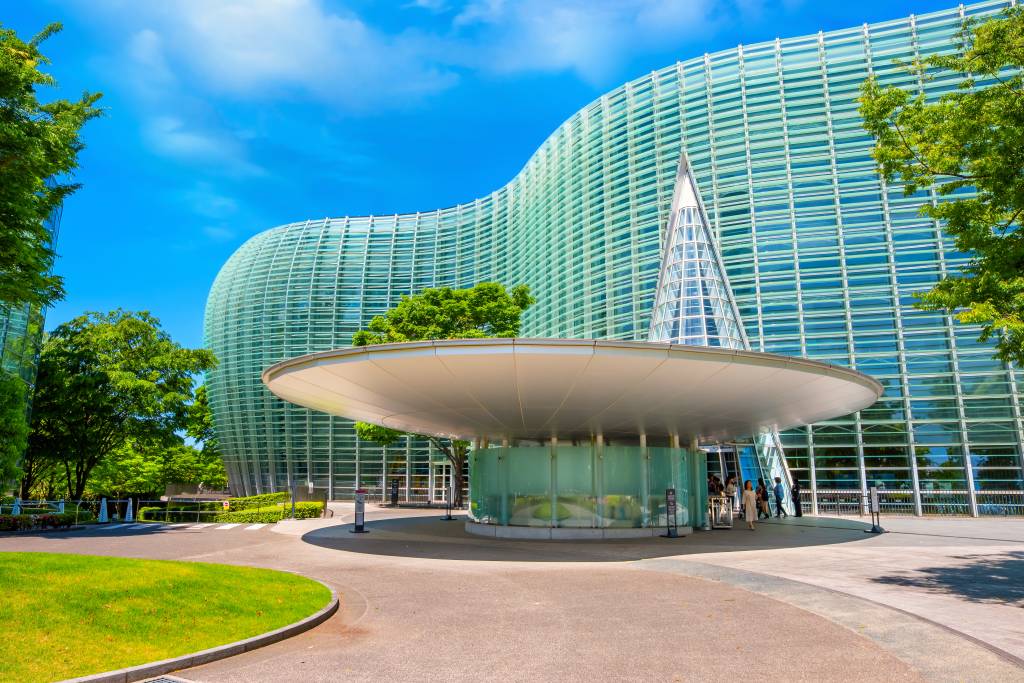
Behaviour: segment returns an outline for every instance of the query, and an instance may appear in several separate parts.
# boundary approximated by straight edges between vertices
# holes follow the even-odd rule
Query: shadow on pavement
[[[761,523],[754,533],[739,527],[730,530],[698,531],[686,537],[671,539],[661,537],[629,539],[572,541],[494,539],[472,535],[464,531],[465,514],[446,522],[434,517],[413,516],[367,521],[368,534],[352,534],[350,524],[332,526],[308,532],[301,537],[304,542],[323,548],[371,555],[446,560],[548,562],[616,562],[692,554],[817,546],[862,541],[870,537],[864,531],[869,525],[855,521],[808,518]]]
[[[951,595],[973,602],[1007,604],[1024,608],[1024,551],[1012,551],[998,554],[968,555],[955,557],[967,563],[947,566],[922,568],[903,574],[875,577],[870,580],[883,584],[924,589],[930,592]]]

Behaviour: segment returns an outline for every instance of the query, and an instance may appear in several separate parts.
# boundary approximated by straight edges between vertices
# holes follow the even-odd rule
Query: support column
[[[692,437],[689,442],[689,455],[688,459],[690,479],[689,496],[691,503],[690,509],[692,518],[689,523],[694,528],[703,527],[705,523],[707,504],[707,491],[706,482],[702,481],[699,459],[701,455],[698,438]],[[676,442],[678,446],[678,436]]]
[[[603,524],[605,517],[605,504],[603,486],[603,463],[604,443],[603,434],[598,434],[595,439],[594,444],[594,450],[592,460],[593,465],[592,480],[592,487],[596,500],[595,510],[596,512],[596,518],[593,522],[595,528]]]
[[[554,528],[558,526],[557,503],[557,493],[558,489],[557,474],[557,448],[558,442],[557,437],[552,436],[549,442],[550,464],[550,496],[551,517],[549,521],[550,526]]]
[[[406,503],[410,502],[411,476],[411,465],[412,461],[411,448],[411,436],[407,435],[406,441],[405,491],[405,495],[404,499]]]
[[[498,459],[498,471],[500,502],[499,508],[500,512],[499,524],[508,525],[509,521],[508,502],[508,483],[509,439],[502,439],[502,452]]]
[[[640,434],[639,438],[640,442],[641,456],[639,465],[641,469],[641,494],[642,526],[648,529],[651,525],[650,486],[650,456],[647,444],[647,439],[646,434]]]

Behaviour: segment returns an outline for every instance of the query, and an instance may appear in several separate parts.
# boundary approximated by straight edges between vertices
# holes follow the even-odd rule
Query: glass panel
[[[593,450],[591,446],[566,446],[558,445],[556,458],[557,486],[556,526],[563,527],[592,528],[597,526],[597,501]]]
[[[602,462],[604,490],[602,527],[643,527],[643,471],[645,462],[641,449],[634,447],[624,447],[604,446]]]
[[[685,513],[688,494],[684,487],[680,486],[681,457],[682,451],[665,447],[648,447],[649,467],[650,499],[649,506],[652,526],[666,526],[665,491],[669,488],[676,488],[677,510],[676,520],[678,524],[684,524],[683,519],[688,519],[688,514]]]
[[[551,526],[551,487],[550,450],[546,447],[524,447],[522,448],[510,448],[504,464],[507,472],[509,517],[508,524],[522,526]]]
[[[471,518],[480,523],[499,523],[501,506],[499,472],[501,449],[480,449],[472,452],[470,469],[471,475],[471,501],[470,514]]]

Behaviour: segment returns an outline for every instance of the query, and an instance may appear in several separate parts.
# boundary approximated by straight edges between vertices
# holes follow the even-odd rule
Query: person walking
[[[764,518],[770,518],[771,516],[768,506],[768,493],[766,484],[763,478],[759,478],[756,489],[757,519],[760,520],[763,514]]]
[[[754,524],[755,518],[759,519],[759,512],[757,495],[753,488],[750,480],[745,480],[741,500],[744,513],[744,517],[750,530],[755,530]]]
[[[729,477],[723,494],[729,499],[729,504],[733,509],[737,509],[736,500],[738,491],[735,477]]]
[[[791,489],[791,493],[794,504],[795,513],[795,517],[802,517],[802,505],[800,496],[801,490],[799,479],[794,479],[792,488]]]
[[[783,488],[781,477],[774,477],[775,484],[773,489],[776,505],[776,517],[779,518],[783,516],[787,517],[789,516],[783,506],[785,494],[784,487]]]

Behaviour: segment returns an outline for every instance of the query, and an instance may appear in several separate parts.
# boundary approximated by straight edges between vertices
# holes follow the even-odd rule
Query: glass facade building
[[[866,76],[936,96],[957,86],[954,80],[917,81],[894,62],[950,51],[964,19],[995,14],[1008,2],[986,2],[915,17],[737,48],[688,59],[625,84],[584,107],[552,133],[509,184],[478,200],[426,213],[303,221],[275,228],[249,239],[226,263],[210,291],[205,320],[207,342],[221,362],[208,378],[216,428],[234,489],[261,493],[309,482],[336,498],[348,497],[358,485],[382,496],[384,480],[398,477],[408,499],[428,499],[446,475],[425,444],[413,439],[385,448],[358,442],[348,422],[275,399],[259,380],[263,369],[288,357],[350,345],[351,335],[406,294],[434,286],[466,287],[482,281],[529,284],[538,302],[524,314],[524,336],[642,340],[648,337],[679,161],[686,153],[751,349],[832,362],[869,373],[885,385],[885,395],[870,409],[781,435],[790,470],[809,489],[862,490],[871,484],[913,493],[916,508],[928,512],[928,490],[965,490],[960,512],[975,511],[985,490],[1021,490],[1023,372],[992,359],[992,347],[977,342],[978,329],[957,324],[947,315],[915,310],[913,294],[965,263],[939,225],[917,213],[921,203],[939,201],[933,191],[904,198],[902,187],[880,181],[869,153],[872,141],[862,128],[855,99]]]

